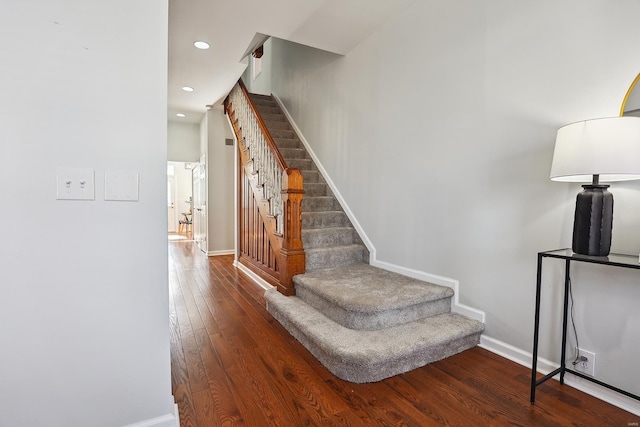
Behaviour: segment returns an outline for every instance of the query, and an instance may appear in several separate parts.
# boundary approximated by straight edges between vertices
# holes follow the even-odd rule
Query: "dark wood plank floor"
[[[196,248],[193,242],[169,242],[170,306],[172,377],[173,392],[178,405],[182,427],[235,426],[426,426],[437,425],[460,426],[623,426],[638,425],[640,418],[553,380],[538,387],[536,406],[529,404],[529,370],[483,349],[476,348],[428,366],[373,384],[353,384],[336,378],[266,312],[262,289],[233,267],[231,256],[207,257]]]

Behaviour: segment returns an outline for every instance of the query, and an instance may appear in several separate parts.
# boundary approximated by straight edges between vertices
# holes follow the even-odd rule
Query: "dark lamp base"
[[[613,206],[613,196],[607,189],[609,185],[583,185],[584,190],[577,195],[573,234],[572,251],[578,254],[594,256],[607,256],[610,250],[612,230]]]

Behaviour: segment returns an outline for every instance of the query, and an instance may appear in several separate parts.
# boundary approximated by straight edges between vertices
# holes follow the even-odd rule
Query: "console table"
[[[570,249],[560,249],[538,253],[537,265],[536,303],[531,381],[531,403],[535,404],[535,397],[536,387],[560,373],[560,383],[564,385],[564,376],[567,372],[640,401],[640,396],[628,392],[566,367],[566,348],[569,292],[570,280],[570,267],[572,262],[581,262],[599,264],[623,268],[640,269],[639,256],[612,254],[606,257],[589,256],[576,254]],[[537,368],[541,289],[542,263],[544,258],[553,258],[565,260],[565,272],[562,341],[560,367],[538,380],[536,374]]]

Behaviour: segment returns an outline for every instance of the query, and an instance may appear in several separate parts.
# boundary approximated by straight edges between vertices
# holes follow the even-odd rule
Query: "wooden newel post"
[[[295,290],[292,279],[295,275],[305,273],[306,259],[302,239],[302,221],[301,210],[304,191],[303,186],[303,178],[301,173],[298,169],[288,168],[283,171],[282,178],[282,191],[284,225],[282,246],[280,252],[280,284],[278,287],[278,291],[285,295],[295,295]]]

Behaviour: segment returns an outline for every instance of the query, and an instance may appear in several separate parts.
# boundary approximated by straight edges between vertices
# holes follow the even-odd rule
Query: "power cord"
[[[570,276],[568,277],[569,285],[569,294],[571,305],[570,313],[571,321],[576,343],[576,354],[575,358],[572,363],[574,366],[583,361],[587,361],[586,357],[580,355],[580,349],[577,330],[575,323],[574,316],[574,302],[572,290],[572,284]]]

